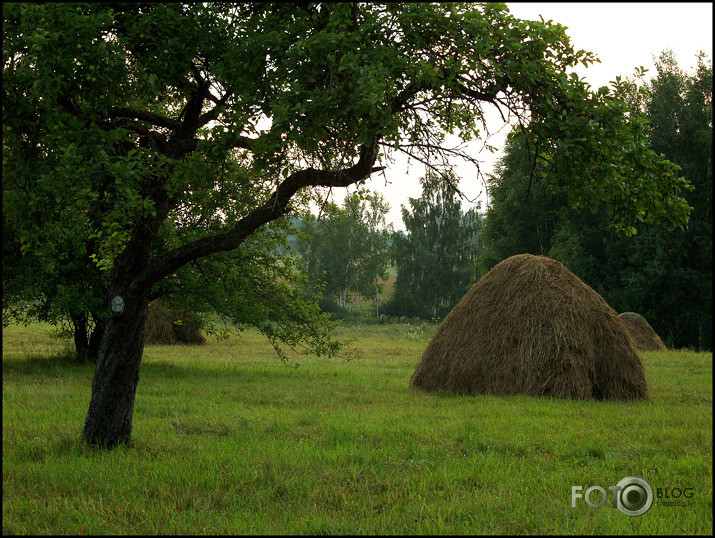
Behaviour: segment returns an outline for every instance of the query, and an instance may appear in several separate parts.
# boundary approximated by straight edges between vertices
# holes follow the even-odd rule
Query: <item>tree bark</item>
[[[84,425],[83,438],[88,444],[109,447],[130,443],[134,403],[144,345],[144,330],[149,303],[148,296],[144,294],[136,297],[123,297],[125,304],[123,312],[110,318],[107,322],[102,338],[93,381],[91,401]]]
[[[86,318],[81,316],[79,317],[72,316],[71,318],[73,327],[74,339],[75,348],[78,362],[82,362],[86,361],[89,345],[87,334],[87,322]]]
[[[104,322],[100,322],[96,317],[95,319],[95,325],[93,330],[90,336],[88,346],[88,353],[94,363],[96,364],[99,354],[99,350],[105,327]]]

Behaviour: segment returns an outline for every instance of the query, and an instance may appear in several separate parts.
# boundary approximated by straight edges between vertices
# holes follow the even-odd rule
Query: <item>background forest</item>
[[[515,254],[528,253],[549,256],[560,261],[595,290],[618,312],[634,311],[645,317],[669,347],[712,350],[712,62],[699,54],[696,67],[688,73],[679,66],[672,52],[665,50],[656,63],[657,72],[649,80],[644,72],[628,79],[630,112],[648,120],[650,147],[681,167],[679,173],[690,180],[694,188],[685,195],[693,209],[687,229],[671,229],[665,224],[638,223],[632,235],[620,234],[608,225],[609,209],[605,204],[568,208],[564,195],[554,196],[531,174],[535,154],[514,129],[493,175],[488,178],[490,205],[484,213],[479,206],[464,212],[460,203],[456,176],[440,184],[429,171],[421,180],[423,194],[401,210],[405,231],[395,231],[384,223],[387,207],[380,194],[361,191],[346,198],[342,206],[327,205],[318,218],[312,216],[296,223],[299,231],[296,246],[313,291],[322,292],[321,307],[335,317],[374,318],[397,316],[441,320],[479,278],[499,262]]]

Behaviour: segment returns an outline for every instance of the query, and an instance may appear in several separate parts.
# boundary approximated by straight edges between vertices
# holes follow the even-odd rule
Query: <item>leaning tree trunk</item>
[[[144,331],[149,301],[147,296],[123,297],[124,305],[122,312],[113,314],[106,324],[99,351],[92,387],[92,395],[84,426],[83,437],[88,444],[110,447],[120,444],[129,444],[131,437],[134,403],[144,345]]]
[[[144,345],[144,333],[150,295],[149,286],[136,287],[136,279],[151,261],[154,235],[160,221],[156,219],[153,225],[136,226],[134,235],[120,255],[115,259],[108,288],[109,317],[104,324],[93,380],[91,399],[83,430],[83,438],[90,445],[111,447],[121,444],[130,444],[134,403]]]
[[[144,344],[144,333],[151,289],[152,285],[192,260],[217,252],[235,249],[261,226],[285,214],[290,199],[302,188],[312,186],[349,186],[368,177],[371,173],[381,171],[384,167],[372,167],[377,157],[377,136],[372,145],[361,150],[359,163],[337,172],[311,169],[297,171],[283,181],[268,202],[256,208],[228,231],[189,243],[171,252],[152,264],[153,245],[156,234],[175,201],[168,196],[163,183],[170,175],[148,175],[142,194],[156,202],[151,216],[141,217],[133,228],[132,236],[123,251],[115,258],[109,285],[110,316],[105,325],[94,375],[91,399],[83,430],[83,438],[88,444],[108,447],[130,443],[134,402]],[[171,147],[167,155],[177,159],[187,152]],[[157,135],[153,142],[160,143],[164,135]]]

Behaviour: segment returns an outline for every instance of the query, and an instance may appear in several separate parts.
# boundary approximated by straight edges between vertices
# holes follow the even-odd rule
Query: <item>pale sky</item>
[[[602,61],[586,68],[579,64],[575,71],[595,89],[608,84],[619,75],[623,77],[632,75],[635,67],[642,66],[650,70],[646,75],[646,81],[656,74],[652,59],[669,47],[675,54],[680,68],[688,71],[696,65],[696,53],[702,49],[712,60],[713,26],[713,4],[680,2],[656,3],[551,3],[507,2],[511,13],[521,19],[538,20],[540,15],[566,26],[575,50],[583,49],[594,53]],[[423,165],[413,161],[407,174],[407,159],[399,159],[385,171],[385,176],[376,173],[365,185],[368,189],[381,192],[392,207],[387,219],[397,229],[404,229],[401,220],[400,204],[408,206],[408,197],[419,197],[421,190],[418,179],[426,173]],[[477,181],[473,165],[455,163],[462,180],[460,186],[468,197],[482,200],[482,211],[485,207],[484,186]],[[484,174],[490,173],[500,153],[492,154],[485,150],[478,154],[481,143],[476,143],[474,156],[484,163],[480,166]],[[501,149],[507,128],[491,138],[489,144]],[[497,131],[503,123],[496,114],[493,123],[487,124],[491,133]],[[336,196],[337,203],[342,201],[342,192]],[[465,209],[473,206],[463,201]],[[386,187],[385,179],[392,183]]]

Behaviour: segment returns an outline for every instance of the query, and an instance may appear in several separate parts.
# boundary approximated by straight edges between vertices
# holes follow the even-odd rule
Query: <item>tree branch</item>
[[[227,144],[227,148],[239,148],[248,150],[253,152],[253,147],[257,139],[252,139],[248,137],[240,135],[236,135],[229,139]]]
[[[373,166],[377,157],[378,140],[376,138],[370,147],[363,147],[359,161],[349,168],[341,170],[319,170],[312,168],[301,170],[292,174],[279,184],[271,198],[264,204],[256,208],[243,218],[230,230],[191,242],[170,252],[153,262],[132,284],[132,289],[139,290],[149,287],[156,282],[180,268],[189,262],[216,252],[233,250],[239,247],[248,236],[261,226],[287,213],[290,200],[301,189],[307,187],[345,187],[363,180],[373,173],[386,168]]]
[[[207,112],[199,116],[197,120],[197,128],[199,128],[216,118],[225,104],[232,94],[230,90],[218,101],[211,100],[215,102],[216,106]],[[207,97],[212,98],[211,94],[207,90]]]
[[[114,108],[109,111],[107,118],[123,118],[134,119],[148,122],[155,126],[175,130],[181,128],[181,122],[155,114],[151,112],[135,110],[127,108]]]

